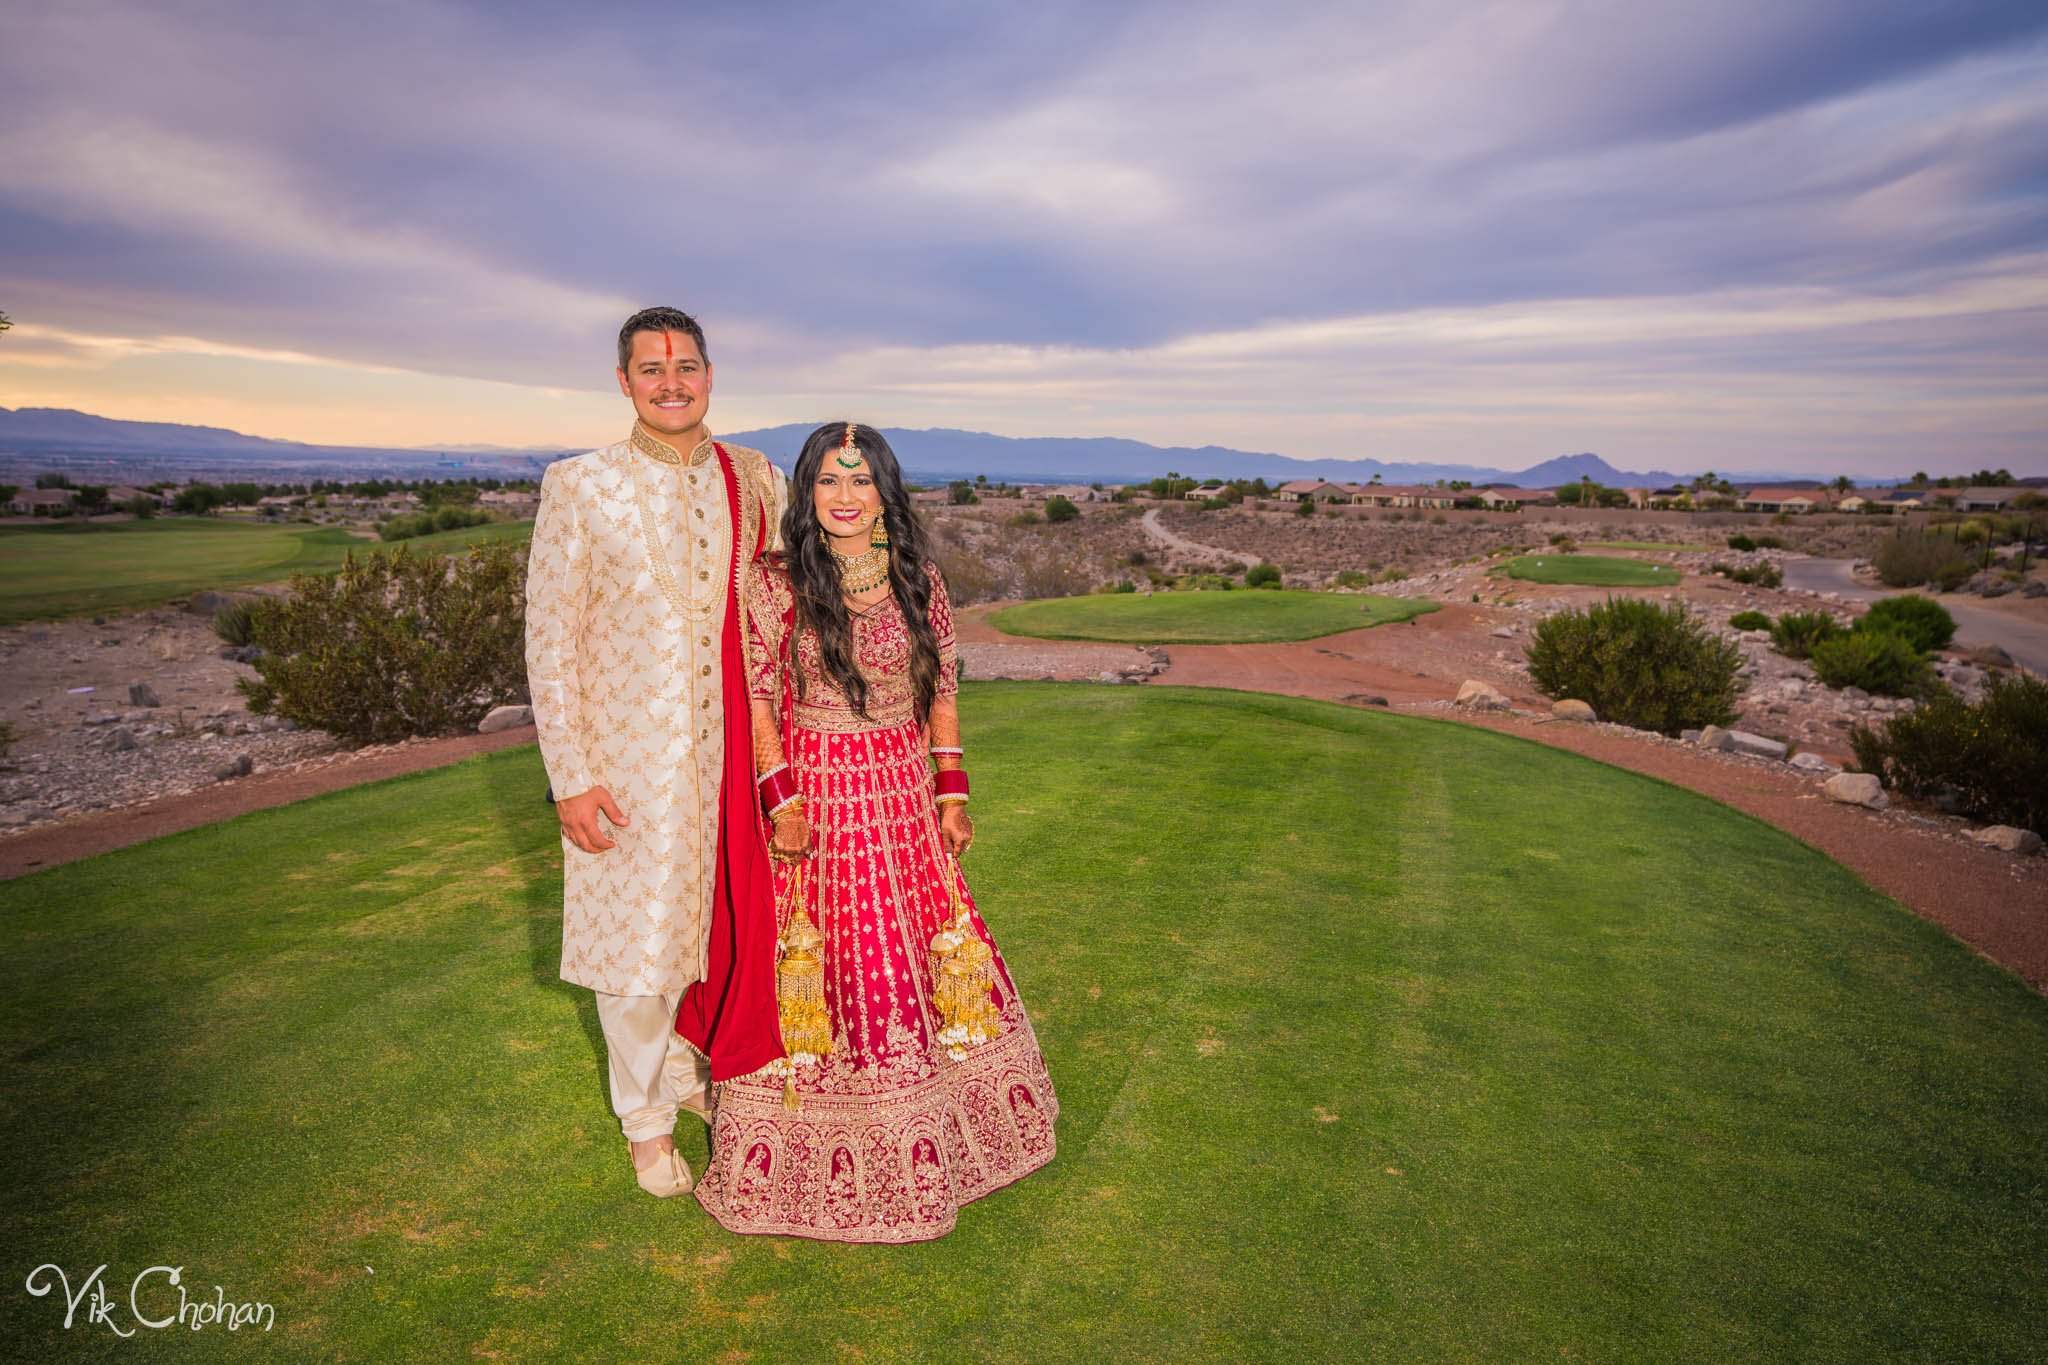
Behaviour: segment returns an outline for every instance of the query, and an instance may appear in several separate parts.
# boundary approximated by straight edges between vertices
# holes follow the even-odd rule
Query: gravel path
[[[1957,622],[1959,646],[1997,645],[2032,673],[2048,676],[2048,624],[1992,609],[1952,593],[1939,598]],[[1851,561],[1810,557],[1787,559],[1783,565],[1787,586],[1818,593],[1833,593],[1845,601],[1873,601],[1898,594],[1898,590],[1869,587],[1855,578]]]
[[[1253,560],[1237,553],[1185,539],[1164,526],[1159,519],[1159,508],[1153,507],[1146,511],[1141,520],[1142,527],[1155,543],[1170,551],[1177,551],[1190,557],[1234,564],[1251,565]]]

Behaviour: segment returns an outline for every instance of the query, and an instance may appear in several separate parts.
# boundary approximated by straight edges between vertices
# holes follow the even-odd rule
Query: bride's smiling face
[[[865,458],[856,452],[850,457],[836,452],[828,453],[820,466],[813,490],[815,514],[824,533],[840,543],[834,546],[842,553],[853,553],[864,547],[871,534],[871,528],[881,509],[881,495]],[[847,458],[854,460],[851,468],[847,467]]]

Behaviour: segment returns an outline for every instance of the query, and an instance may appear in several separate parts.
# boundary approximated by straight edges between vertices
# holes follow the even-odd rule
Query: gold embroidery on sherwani
[[[585,853],[564,839],[563,978],[611,994],[664,994],[679,991],[704,974],[724,736],[719,692],[722,622],[716,613],[690,620],[670,599],[655,573],[656,550],[686,585],[713,585],[719,610],[732,583],[737,539],[742,566],[754,557],[763,505],[780,512],[779,478],[758,452],[726,445],[751,513],[733,528],[724,477],[707,443],[708,463],[643,459],[642,443],[629,440],[548,467],[529,560],[527,659],[543,760],[558,799],[603,785],[632,822],[611,832],[617,846],[601,854]],[[639,508],[643,499],[656,515],[653,538]]]

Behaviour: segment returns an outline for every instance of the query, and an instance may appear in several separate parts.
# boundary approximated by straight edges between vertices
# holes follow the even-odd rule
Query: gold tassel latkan
[[[933,1003],[941,1024],[938,1039],[953,1060],[963,1060],[969,1047],[990,1041],[1000,1034],[999,1016],[993,1001],[995,982],[993,951],[974,930],[960,893],[957,863],[948,868],[947,888],[953,914],[949,922],[930,942],[930,965],[933,984]]]
[[[833,1050],[825,998],[822,954],[824,939],[805,909],[803,890],[805,864],[799,862],[792,873],[789,915],[780,940],[776,976],[779,1024],[786,1056],[784,1107],[794,1110],[800,1106],[794,1083],[795,1066],[817,1062]]]

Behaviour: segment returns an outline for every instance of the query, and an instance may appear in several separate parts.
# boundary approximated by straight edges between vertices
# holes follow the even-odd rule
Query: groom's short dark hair
[[[642,331],[687,333],[694,340],[701,356],[709,363],[708,349],[702,328],[693,317],[673,307],[651,307],[637,312],[625,322],[618,335],[618,367],[623,371],[631,360],[632,338]]]

